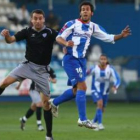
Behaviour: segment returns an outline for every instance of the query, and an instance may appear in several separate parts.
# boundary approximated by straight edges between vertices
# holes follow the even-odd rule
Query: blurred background
[[[94,38],[91,39],[91,43],[86,56],[88,61],[87,67],[89,67],[97,62],[99,57],[101,53],[105,53],[109,58],[110,63],[115,67],[119,74],[121,78],[121,84],[117,95],[110,94],[109,100],[116,101],[140,101],[140,84],[139,80],[140,74],[140,0],[90,0],[94,4],[95,10],[92,21],[104,27],[108,33],[119,34],[123,28],[124,29],[126,25],[129,25],[132,31],[132,35],[125,39],[118,41],[114,45],[103,42]],[[45,11],[46,17],[46,25],[50,27],[59,31],[64,24],[66,22],[72,19],[75,19],[79,17],[79,10],[78,5],[83,0],[18,0],[0,0],[0,31],[5,28],[9,29],[11,34],[15,33],[23,28],[27,27],[30,23],[30,14],[32,10],[37,9],[41,9]],[[6,44],[2,36],[0,34],[0,81],[14,68],[24,59],[25,51],[25,41],[12,44]],[[51,64],[55,71],[57,76],[57,84],[51,84],[51,92],[52,96],[56,96],[62,93],[66,89],[68,88],[66,84],[67,77],[61,65],[61,61],[63,57],[62,47],[55,43],[53,53]],[[0,98],[0,101],[26,101],[30,100],[28,96],[29,89],[30,85],[30,80],[26,79],[23,83],[19,91],[15,90],[17,83],[13,84],[7,88]],[[88,88],[87,95],[90,95],[91,77],[87,77],[87,82]]]

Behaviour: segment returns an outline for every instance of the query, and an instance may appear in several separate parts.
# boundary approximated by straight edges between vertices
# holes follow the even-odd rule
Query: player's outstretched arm
[[[5,36],[5,38],[6,43],[10,43],[8,44],[15,42],[16,40],[15,36],[10,36],[9,30],[5,29],[1,31],[1,34],[4,38]]]
[[[117,35],[114,36],[114,41],[116,41],[120,39],[128,37],[130,34],[131,36],[131,30],[128,24],[122,31],[121,34]]]

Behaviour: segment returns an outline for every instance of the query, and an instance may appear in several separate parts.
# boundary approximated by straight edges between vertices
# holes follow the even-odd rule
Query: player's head
[[[103,66],[107,66],[105,65],[109,64],[107,56],[105,54],[101,54],[99,60],[100,65]]]
[[[45,21],[45,15],[43,11],[39,9],[35,9],[37,10],[32,11],[31,16],[31,22],[33,26],[36,30],[41,30],[43,28]]]
[[[93,16],[94,9],[93,5],[89,2],[85,1],[86,2],[82,2],[79,7],[80,11],[80,18],[85,22],[86,22],[90,21],[92,14]]]

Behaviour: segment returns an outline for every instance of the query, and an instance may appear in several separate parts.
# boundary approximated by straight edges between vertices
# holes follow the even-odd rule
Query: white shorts
[[[41,102],[41,98],[39,92],[35,90],[30,90],[29,94],[31,98],[33,103],[37,103]]]

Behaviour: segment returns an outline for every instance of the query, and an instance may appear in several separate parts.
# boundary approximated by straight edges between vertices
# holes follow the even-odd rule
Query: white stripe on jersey
[[[90,43],[91,37],[92,36],[101,40],[105,42],[109,42],[113,43],[114,41],[114,35],[108,34],[98,25],[92,22],[86,23],[81,23],[83,22],[79,19],[75,19],[75,20],[70,21],[65,24],[59,33],[57,37],[61,37],[66,40],[66,41],[71,40],[74,42],[74,46],[73,47],[69,47],[67,48],[67,52],[77,58],[81,58],[85,57],[86,52]]]

